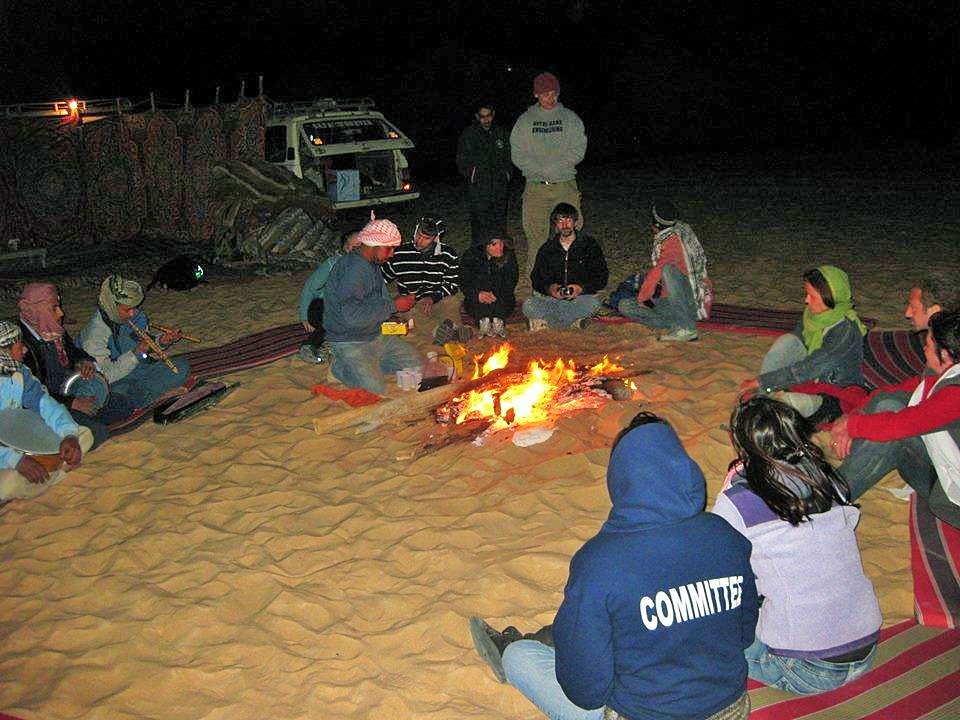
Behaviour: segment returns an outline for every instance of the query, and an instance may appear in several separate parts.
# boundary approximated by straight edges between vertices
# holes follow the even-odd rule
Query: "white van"
[[[409,201],[419,197],[412,184],[405,151],[414,148],[413,143],[404,133],[373,109],[374,103],[370,98],[337,100],[326,98],[314,102],[272,103],[265,130],[265,160],[283,166],[300,178],[309,180],[330,198],[334,208],[340,209]]]

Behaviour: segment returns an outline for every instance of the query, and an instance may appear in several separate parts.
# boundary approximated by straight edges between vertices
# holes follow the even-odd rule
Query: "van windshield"
[[[383,120],[369,118],[365,119],[344,119],[330,119],[304,123],[302,130],[309,144],[317,146],[363,142],[370,141],[397,139],[401,136],[395,129]]]

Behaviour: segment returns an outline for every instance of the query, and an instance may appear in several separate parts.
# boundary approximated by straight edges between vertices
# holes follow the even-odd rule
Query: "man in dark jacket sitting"
[[[523,303],[523,313],[529,320],[531,332],[549,328],[584,327],[586,319],[601,305],[595,294],[606,286],[609,274],[602,248],[595,239],[575,229],[579,213],[575,207],[567,203],[558,203],[551,214],[552,235],[539,250],[530,276],[535,293]]]
[[[75,422],[91,431],[95,447],[107,439],[109,432],[105,425],[131,415],[134,406],[124,397],[111,392],[105,379],[98,375],[95,359],[78,346],[60,322],[64,316],[57,287],[50,283],[30,283],[25,286],[18,302],[20,329],[26,352],[23,362],[54,399],[68,409]]]

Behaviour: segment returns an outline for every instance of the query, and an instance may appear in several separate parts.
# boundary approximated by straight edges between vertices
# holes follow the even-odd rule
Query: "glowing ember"
[[[546,420],[551,403],[561,389],[578,381],[581,376],[573,360],[564,360],[557,358],[552,364],[542,360],[530,362],[524,375],[517,381],[505,387],[495,386],[486,389],[474,390],[453,400],[460,405],[455,422],[460,424],[469,419],[482,418],[497,418],[494,424],[501,427],[511,424],[521,425]],[[493,371],[507,366],[512,347],[505,342],[481,364],[482,356],[474,357],[475,367],[473,379],[481,378]],[[584,374],[599,377],[625,370],[605,356],[601,361],[587,370]]]

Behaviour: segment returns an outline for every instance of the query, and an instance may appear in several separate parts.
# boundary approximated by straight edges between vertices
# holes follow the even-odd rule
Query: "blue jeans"
[[[551,329],[560,329],[569,327],[578,320],[589,317],[599,308],[600,302],[595,295],[582,294],[574,299],[559,299],[538,294],[534,294],[523,302],[522,310],[525,316],[532,319],[545,319]]]
[[[761,364],[760,374],[790,366],[806,358],[808,354],[805,346],[800,338],[791,332],[778,337],[767,352]],[[816,411],[822,402],[822,398],[816,395],[790,392],[779,398],[808,417]]]
[[[190,373],[189,361],[182,357],[171,358],[178,369],[179,373],[174,373],[162,362],[141,362],[127,375],[121,379],[112,383],[110,387],[112,395],[116,393],[125,397],[136,408],[143,408],[149,406],[165,393],[179,387],[185,383]]]
[[[331,371],[335,377],[349,387],[360,387],[377,394],[383,394],[385,390],[384,373],[393,373],[406,368],[419,368],[424,360],[410,344],[396,336],[377,336],[374,340],[350,342],[327,342],[333,357]]]
[[[602,720],[603,708],[586,710],[577,706],[566,697],[556,678],[556,665],[554,648],[534,640],[519,640],[508,645],[504,651],[502,658],[507,681],[542,711],[550,720]]]
[[[854,441],[849,455],[837,469],[849,483],[852,499],[857,499],[887,474],[896,469],[904,480],[922,497],[928,497],[937,475],[920,435],[884,442],[875,442],[859,439]],[[909,397],[904,393],[883,393],[874,397],[864,408],[864,413],[897,412],[907,407]]]
[[[781,656],[770,653],[768,647],[757,638],[745,651],[749,677],[770,686],[798,694],[807,695],[817,694],[838,688],[858,678],[870,669],[876,653],[876,647],[862,660],[845,663],[832,663],[816,659],[804,659]]]
[[[696,330],[697,308],[693,292],[687,277],[673,265],[668,265],[663,268],[661,279],[665,291],[661,296],[651,300],[653,307],[637,302],[636,296],[640,285],[630,298],[620,299],[616,307],[621,314],[654,329],[685,329]],[[619,288],[611,299],[621,297]],[[626,289],[623,283],[622,288]]]

